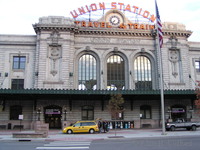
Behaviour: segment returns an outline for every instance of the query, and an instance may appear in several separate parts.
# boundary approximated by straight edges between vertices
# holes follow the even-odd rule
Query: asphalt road
[[[197,136],[193,137],[172,137],[154,138],[150,138],[124,139],[120,139],[101,141],[94,141],[90,146],[90,150],[192,150],[199,149],[200,145],[200,136]]]
[[[122,139],[124,138],[116,139],[99,140],[95,141],[29,141],[25,142],[13,141],[0,141],[0,150],[62,150],[82,150],[80,149],[89,150],[162,150],[192,150],[199,149],[200,145],[200,136],[185,136],[183,137],[176,137],[150,138],[142,138]]]

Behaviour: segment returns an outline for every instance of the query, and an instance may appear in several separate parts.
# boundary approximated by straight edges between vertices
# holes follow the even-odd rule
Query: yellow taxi
[[[99,129],[97,123],[94,121],[77,121],[76,123],[71,126],[66,127],[63,129],[63,133],[71,134],[74,133],[80,133],[84,132],[93,134],[94,133],[99,131]]]

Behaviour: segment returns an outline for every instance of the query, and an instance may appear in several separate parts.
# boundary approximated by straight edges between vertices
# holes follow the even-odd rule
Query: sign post
[[[21,125],[22,127],[21,123],[23,119],[23,115],[19,115],[20,125],[20,133],[21,131]]]

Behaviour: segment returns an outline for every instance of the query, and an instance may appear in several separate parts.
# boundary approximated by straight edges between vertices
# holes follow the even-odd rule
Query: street
[[[167,137],[157,138],[153,137],[143,138],[121,138],[119,139],[115,138],[103,140],[87,141],[17,141],[13,140],[7,141],[0,141],[0,150],[53,150],[61,150],[59,149],[66,150],[79,150],[83,149],[90,150],[123,150],[121,149],[128,150],[170,150],[185,150],[196,149],[200,146],[199,142],[200,136],[185,136],[183,137]]]
[[[119,139],[102,141],[98,141],[92,142],[92,144],[90,146],[90,150],[133,150],[170,150],[188,150],[195,149],[200,146],[199,141],[200,136],[196,136],[194,137],[172,137],[154,138],[146,138],[128,139]]]

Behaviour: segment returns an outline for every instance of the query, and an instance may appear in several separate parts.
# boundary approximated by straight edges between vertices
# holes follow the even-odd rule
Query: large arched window
[[[134,63],[134,67],[135,79],[136,84],[135,85],[136,89],[152,89],[152,69],[150,60],[147,57],[143,56],[139,56],[135,59]]]
[[[107,60],[107,89],[116,90],[124,89],[125,83],[125,72],[124,61],[120,56],[116,55],[114,55],[110,56]]]
[[[95,57],[93,57],[93,56],[89,54],[86,54],[81,57],[80,57],[79,61],[78,72],[78,77],[79,87],[78,87],[80,90],[91,89],[95,90],[97,85],[97,65]]]

